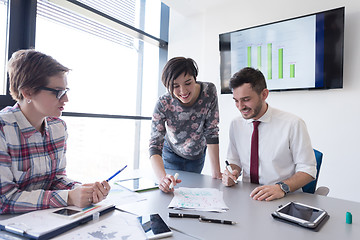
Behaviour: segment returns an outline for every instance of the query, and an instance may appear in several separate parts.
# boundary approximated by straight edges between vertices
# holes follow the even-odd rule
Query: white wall
[[[307,0],[297,1],[281,0],[271,1],[267,0],[247,1],[231,0],[215,8],[208,9],[202,14],[192,15],[170,8],[169,58],[176,56],[192,57],[197,61],[200,71],[198,79],[202,81],[209,81],[215,83],[219,91],[220,117],[220,152],[221,162],[225,160],[226,150],[228,143],[228,127],[231,120],[239,114],[232,99],[232,95],[220,95],[218,34],[243,28],[303,15],[339,7],[345,6],[345,42],[344,75],[344,88],[335,90],[276,92],[271,92],[267,102],[272,106],[295,114],[303,118],[307,124],[313,147],[324,153],[323,165],[320,174],[318,186],[325,185],[330,188],[329,196],[356,201],[360,201],[360,191],[358,191],[360,160],[357,147],[360,149],[360,126],[357,121],[360,117],[360,100],[356,97],[360,95],[360,85],[358,68],[360,68],[360,18],[360,0]],[[210,174],[209,166],[206,165],[205,173]]]

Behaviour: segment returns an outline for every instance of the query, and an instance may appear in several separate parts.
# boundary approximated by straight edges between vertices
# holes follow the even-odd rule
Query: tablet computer
[[[172,232],[165,222],[163,220],[159,214],[151,214],[149,215],[137,217],[145,233],[147,239],[157,239],[167,237],[172,235]]]
[[[132,191],[138,192],[148,190],[154,189],[158,188],[158,184],[153,181],[152,179],[148,178],[140,177],[142,178],[137,178],[121,180],[117,181],[116,184],[120,185]]]
[[[311,228],[316,228],[323,219],[328,215],[326,211],[322,209],[307,205],[302,203],[294,202],[290,202],[281,207],[271,214],[273,215],[271,216],[275,217],[288,221],[292,222],[304,227]]]

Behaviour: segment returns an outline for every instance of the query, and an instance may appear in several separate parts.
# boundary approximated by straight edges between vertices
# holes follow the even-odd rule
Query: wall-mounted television
[[[343,87],[343,63],[344,41],[344,7],[334,9],[261,25],[238,30],[231,32],[219,34],[221,93],[231,93],[231,89],[229,89],[229,81],[232,75],[244,67],[252,67],[260,70],[264,74],[269,91],[297,90],[304,89],[331,89]]]

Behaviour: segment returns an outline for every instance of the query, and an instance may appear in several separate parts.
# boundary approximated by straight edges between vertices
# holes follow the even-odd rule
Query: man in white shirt
[[[228,150],[227,159],[233,171],[224,170],[222,181],[225,186],[233,186],[242,171],[243,181],[257,183],[261,185],[253,190],[250,195],[253,199],[269,201],[283,197],[289,192],[294,192],[313,180],[316,176],[316,162],[314,153],[306,126],[303,120],[292,114],[284,112],[269,106],[266,102],[269,92],[267,88],[264,76],[259,70],[247,67],[234,74],[230,81],[230,87],[233,91],[233,98],[237,107],[241,113],[242,117],[238,117],[233,120],[230,127],[230,141]],[[252,149],[253,121],[259,121],[258,130],[258,151]],[[255,160],[257,166],[250,162],[252,151],[257,153],[257,160]],[[255,166],[255,176],[253,166]]]

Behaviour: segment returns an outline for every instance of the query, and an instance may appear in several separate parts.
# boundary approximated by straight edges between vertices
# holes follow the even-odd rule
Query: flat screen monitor
[[[334,9],[298,17],[238,30],[236,31],[225,33],[219,35],[220,63],[221,93],[231,93],[229,86],[229,81],[233,74],[245,67],[252,67],[261,71],[265,77],[268,89],[272,91],[297,90],[304,89],[331,89],[343,87],[344,18],[344,7]]]

